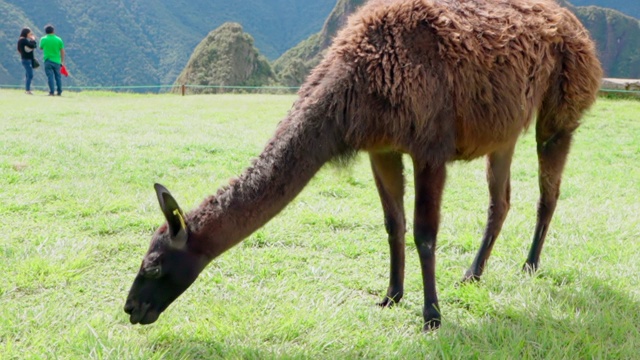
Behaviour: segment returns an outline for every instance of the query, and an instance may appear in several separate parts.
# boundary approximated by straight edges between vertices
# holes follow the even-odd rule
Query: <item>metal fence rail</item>
[[[174,89],[183,95],[186,95],[188,89],[214,89],[220,92],[229,91],[249,91],[272,92],[280,93],[284,92],[289,93],[294,93],[298,91],[300,87],[282,86],[252,86],[230,85],[205,85],[185,84],[183,85],[127,85],[105,86],[63,86],[64,90],[87,91],[121,91],[128,92],[135,91],[156,90],[152,92],[168,92]],[[640,98],[640,90],[602,87],[599,92],[602,94],[618,94],[625,96]],[[16,85],[6,84],[0,84],[0,88],[11,89],[23,89],[25,84]],[[43,85],[33,85],[32,88],[45,91],[49,88]]]
[[[88,90],[123,91],[140,90],[148,90],[152,89],[159,90],[174,89],[178,90],[191,88],[196,89],[205,89],[230,90],[253,90],[276,91],[287,91],[292,92],[297,91],[300,87],[274,86],[252,86],[230,85],[199,85],[185,84],[183,85],[127,85],[105,86],[63,86],[63,90],[75,90],[79,91]],[[0,88],[15,89],[20,89],[24,88],[24,84],[16,85],[0,84]],[[35,89],[46,90],[49,88],[44,85],[31,85]]]

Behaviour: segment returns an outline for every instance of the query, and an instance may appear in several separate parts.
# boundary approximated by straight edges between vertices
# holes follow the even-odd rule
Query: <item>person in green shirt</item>
[[[61,38],[56,35],[53,25],[46,25],[45,30],[46,36],[40,40],[40,47],[43,51],[44,65],[45,72],[48,80],[49,92],[49,96],[54,96],[54,79],[56,84],[57,95],[60,96],[62,92],[61,77],[60,68],[64,64],[65,56],[64,43]]]

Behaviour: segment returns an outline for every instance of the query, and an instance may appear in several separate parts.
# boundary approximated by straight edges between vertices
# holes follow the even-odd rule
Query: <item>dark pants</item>
[[[44,65],[46,75],[48,80],[49,92],[50,94],[54,94],[54,78],[55,80],[55,84],[57,87],[57,93],[59,96],[62,92],[61,79],[60,67],[61,69],[61,64],[56,63],[48,60],[46,60]]]
[[[32,60],[30,59],[22,59],[22,64],[25,69],[25,73],[26,79],[25,88],[26,92],[31,90],[31,85],[33,77],[33,73]]]

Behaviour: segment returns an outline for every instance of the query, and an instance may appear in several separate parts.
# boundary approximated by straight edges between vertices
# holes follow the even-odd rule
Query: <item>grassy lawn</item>
[[[325,358],[513,358],[637,358],[640,347],[640,110],[639,101],[600,99],[578,131],[564,177],[563,191],[541,260],[541,270],[533,277],[520,272],[532,239],[538,193],[535,147],[532,132],[522,136],[512,168],[512,207],[481,283],[456,287],[478,248],[485,221],[488,196],[482,160],[450,165],[438,246],[438,287],[443,315],[442,329],[428,335],[421,332],[422,291],[418,261],[409,224],[405,298],[397,307],[382,310],[375,306],[387,287],[388,251],[380,205],[366,157],[360,156],[351,168],[324,167],[302,194],[271,222],[208,266],[197,281],[152,326],[132,326],[121,308],[152,234],[162,220],[152,185],[157,181],[167,186],[185,209],[190,209],[245,168],[260,151],[295,99],[288,95],[226,95],[192,96],[65,92],[63,97],[25,96],[22,91],[0,90],[0,339],[0,359],[30,359]],[[412,214],[413,191],[408,160],[407,214]]]

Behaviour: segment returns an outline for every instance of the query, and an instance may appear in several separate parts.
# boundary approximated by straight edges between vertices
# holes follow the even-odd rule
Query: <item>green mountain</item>
[[[565,2],[564,5],[574,12],[580,20],[590,32],[597,45],[598,52],[606,77],[640,79],[640,21],[635,18],[625,15],[616,10],[591,6],[574,6]]]
[[[224,1],[192,0],[128,0],[94,1],[80,0],[71,2],[67,0],[0,0],[0,35],[4,40],[0,45],[0,84],[22,84],[24,73],[14,46],[22,26],[30,26],[39,38],[43,35],[43,27],[51,22],[65,42],[68,55],[67,62],[72,76],[64,81],[66,85],[110,86],[129,85],[172,84],[185,66],[194,49],[210,31],[229,21],[240,22],[247,32],[253,34],[257,48],[270,59],[275,59],[285,51],[321,28],[324,20],[335,4],[335,0],[246,0]],[[37,70],[35,84],[44,85],[43,71]]]
[[[185,68],[176,81],[174,91],[177,91],[179,85],[186,84],[204,86],[197,88],[189,88],[190,93],[217,93],[218,88],[205,87],[211,85],[221,86],[228,85],[251,86],[266,85],[273,81],[273,73],[267,59],[261,55],[254,45],[254,39],[248,34],[244,32],[242,26],[237,23],[226,23],[211,33],[197,46]]]
[[[336,35],[339,29],[346,23],[348,16],[354,12],[357,8],[366,2],[366,0],[338,0],[334,8],[324,23],[322,30],[318,33],[312,35],[308,38],[286,52],[278,59],[273,64],[274,70],[277,74],[279,81],[286,86],[298,86],[303,82],[307,75],[319,62],[324,51],[331,43],[332,38]]]
[[[570,0],[571,4],[578,6],[586,6],[593,5],[604,8],[609,8],[617,10],[625,14],[636,18],[640,18],[640,1],[634,0]]]

